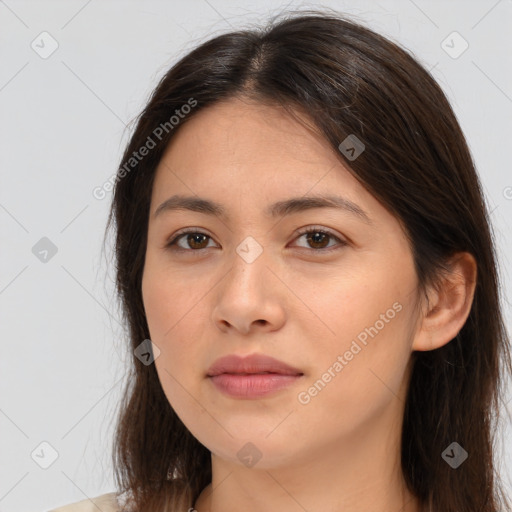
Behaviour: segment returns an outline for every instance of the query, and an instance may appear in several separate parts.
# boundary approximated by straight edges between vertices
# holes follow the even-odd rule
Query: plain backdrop
[[[120,315],[113,289],[113,263],[101,247],[111,193],[99,201],[91,192],[115,173],[131,129],[128,124],[139,112],[159,79],[176,60],[202,41],[226,31],[258,23],[288,7],[297,9],[327,6],[358,17],[364,23],[411,50],[438,81],[450,99],[474,156],[492,214],[504,285],[503,296],[508,328],[512,322],[505,291],[511,289],[511,252],[512,176],[509,152],[512,132],[512,0],[436,1],[419,0],[373,1],[278,2],[271,0],[110,1],[106,0],[38,1],[0,0],[0,223],[1,227],[0,296],[2,356],[0,360],[0,512],[41,511],[115,490],[110,459],[114,415],[121,392],[128,356]],[[511,490],[512,440],[499,445],[500,474]],[[503,423],[503,437],[511,434],[510,423]]]

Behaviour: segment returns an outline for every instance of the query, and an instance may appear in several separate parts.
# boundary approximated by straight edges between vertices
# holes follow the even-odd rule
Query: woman
[[[450,106],[440,87],[409,53],[378,34],[334,13],[301,11],[260,30],[234,32],[210,39],[180,60],[162,79],[140,116],[118,172],[109,224],[116,228],[117,285],[128,327],[134,365],[120,410],[113,460],[119,492],[101,496],[101,510],[152,511],[279,511],[492,512],[509,507],[496,475],[492,445],[504,371],[511,371],[510,353],[500,306],[496,258],[486,204],[467,144]],[[87,500],[58,511],[92,510],[97,507]]]

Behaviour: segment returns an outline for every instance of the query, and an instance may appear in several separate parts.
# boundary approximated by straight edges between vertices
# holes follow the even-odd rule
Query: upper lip
[[[206,374],[210,377],[225,373],[234,374],[275,373],[285,375],[300,375],[304,374],[300,370],[272,357],[262,354],[253,354],[244,357],[234,354],[218,358],[211,366]]]

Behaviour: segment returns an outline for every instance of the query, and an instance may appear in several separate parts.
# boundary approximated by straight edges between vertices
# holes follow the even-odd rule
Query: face
[[[415,329],[417,324],[416,301],[417,282],[411,251],[399,222],[347,171],[341,159],[321,137],[279,108],[233,99],[202,110],[182,126],[167,149],[157,169],[152,194],[142,292],[152,342],[161,350],[155,362],[161,385],[173,409],[193,435],[216,456],[240,465],[247,450],[259,458],[259,467],[275,467],[280,464],[303,461],[337,449],[349,450],[363,436],[389,436],[389,429],[400,429]],[[300,370],[300,376],[282,380],[286,385],[259,396],[233,396],[221,390],[208,375],[209,368],[220,356],[265,354]],[[335,196],[351,203],[353,209],[331,206],[306,207],[300,203],[271,215],[270,206],[291,198]],[[222,206],[223,214],[215,214],[209,209],[166,208],[154,213],[163,202],[175,195],[204,199]]]

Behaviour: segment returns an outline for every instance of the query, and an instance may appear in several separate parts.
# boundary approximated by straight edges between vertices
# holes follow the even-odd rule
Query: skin
[[[194,505],[197,512],[216,512],[278,510],[282,512],[327,511],[419,512],[418,501],[406,490],[400,467],[400,434],[412,352],[438,348],[455,337],[468,316],[474,291],[476,263],[468,253],[459,253],[453,261],[453,276],[437,291],[429,289],[430,309],[417,293],[418,282],[410,248],[400,223],[350,174],[334,150],[319,135],[280,108],[234,98],[199,111],[179,129],[158,165],[152,194],[142,292],[152,342],[162,351],[155,361],[160,381],[170,404],[193,435],[211,451],[212,483],[204,489]],[[270,396],[258,399],[231,398],[218,391],[205,374],[216,358],[229,354],[265,353],[298,368],[305,374],[298,382]],[[326,193],[340,195],[358,204],[371,217],[371,226],[349,212],[332,208],[316,208],[274,219],[264,216],[264,209],[274,201]],[[365,328],[371,327],[398,302],[400,309],[348,362],[307,404],[300,403],[297,395],[315,384]],[[188,210],[168,211],[153,218],[157,206],[174,194],[195,195],[221,203],[229,214],[229,220]],[[180,239],[181,254],[165,246],[175,232],[189,226],[209,236],[203,240]],[[236,253],[237,246],[250,235],[264,250],[251,264]],[[251,468],[238,458],[237,452],[250,441],[262,456]],[[335,235],[317,243],[295,232],[304,226],[331,231]]]

